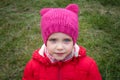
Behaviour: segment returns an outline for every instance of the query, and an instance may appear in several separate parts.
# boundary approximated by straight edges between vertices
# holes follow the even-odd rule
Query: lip
[[[56,55],[60,56],[64,55],[64,53],[56,53]]]

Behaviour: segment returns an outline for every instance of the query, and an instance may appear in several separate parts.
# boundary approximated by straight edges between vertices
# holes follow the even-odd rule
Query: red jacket
[[[32,59],[28,62],[25,68],[24,73],[22,80],[102,80],[102,79],[97,66],[94,60],[91,58],[87,56],[86,55],[86,50],[84,48],[80,47],[79,55],[81,56],[77,57],[74,57],[71,59],[65,62],[61,62],[51,63],[49,59],[47,57],[43,57],[38,53],[39,49],[34,52],[33,55]]]

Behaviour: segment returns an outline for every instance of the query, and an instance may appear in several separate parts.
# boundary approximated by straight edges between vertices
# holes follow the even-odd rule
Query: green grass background
[[[27,62],[31,57],[33,51],[38,48],[43,44],[40,31],[39,24],[40,19],[39,10],[44,7],[64,7],[70,3],[76,3],[80,6],[79,21],[80,30],[79,38],[77,43],[80,45],[84,46],[87,50],[87,54],[95,59],[97,63],[102,76],[103,80],[120,80],[120,0],[1,0],[0,3],[0,80],[21,80],[22,74],[23,76],[23,71],[24,67]]]

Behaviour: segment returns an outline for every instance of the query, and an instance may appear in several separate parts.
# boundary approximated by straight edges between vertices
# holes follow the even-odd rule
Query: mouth
[[[65,55],[63,54],[65,53],[56,53],[56,55],[61,56]]]

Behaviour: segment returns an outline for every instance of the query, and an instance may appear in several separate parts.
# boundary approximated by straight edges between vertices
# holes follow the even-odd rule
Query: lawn
[[[39,24],[40,19],[39,10],[44,7],[64,7],[70,3],[76,3],[80,6],[79,21],[80,32],[78,42],[76,42],[80,45],[84,46],[87,50],[87,54],[95,59],[97,63],[102,76],[103,80],[120,80],[120,28],[120,0],[69,0],[1,0],[0,3],[0,80],[21,80],[21,78],[23,74],[23,70],[25,65],[31,57],[34,50],[38,48],[43,44],[42,42]]]

